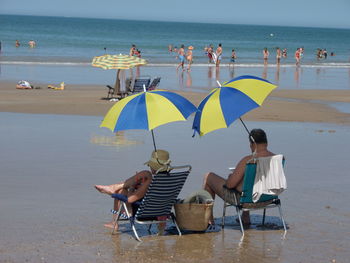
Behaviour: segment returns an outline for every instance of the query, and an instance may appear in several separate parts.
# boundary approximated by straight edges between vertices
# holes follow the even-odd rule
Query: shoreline
[[[14,83],[4,82],[0,82],[0,112],[43,114],[86,115],[84,116],[104,116],[113,104],[113,102],[101,99],[107,95],[107,89],[101,89],[101,86],[95,85],[68,85],[65,90],[51,90],[46,88],[47,84],[36,84],[42,89],[24,90],[16,90]],[[327,104],[337,102],[350,103],[350,90],[277,90],[272,92],[261,107],[249,112],[243,116],[244,120],[253,121],[284,122],[332,123],[337,124],[350,125],[350,113],[341,112]],[[200,102],[207,94],[203,92],[196,92],[172,90],[190,100],[194,105],[198,106]]]

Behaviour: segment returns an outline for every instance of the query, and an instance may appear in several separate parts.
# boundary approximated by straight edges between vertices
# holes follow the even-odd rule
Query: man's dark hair
[[[265,131],[261,129],[253,129],[249,134],[249,139],[250,143],[262,144],[266,143],[267,145],[267,137]]]

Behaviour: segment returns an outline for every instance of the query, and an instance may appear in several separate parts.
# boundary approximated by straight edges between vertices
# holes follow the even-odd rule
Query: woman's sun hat
[[[165,150],[157,150],[152,152],[150,160],[145,163],[145,165],[146,165],[153,169],[157,173],[171,170],[170,165],[171,161],[169,158],[169,152]]]
[[[189,50],[193,50],[195,48],[193,46],[189,46],[188,48]]]

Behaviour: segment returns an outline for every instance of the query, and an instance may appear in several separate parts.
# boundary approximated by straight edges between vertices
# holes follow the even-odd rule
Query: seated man
[[[244,157],[240,160],[236,166],[235,170],[225,179],[216,174],[212,172],[205,175],[204,182],[204,189],[210,193],[214,199],[216,194],[223,199],[225,188],[222,186],[226,185],[228,189],[229,188],[233,188],[240,192],[242,191],[243,181],[245,170],[246,164],[254,158],[261,157],[266,157],[275,155],[274,153],[270,152],[267,148],[268,145],[266,133],[261,129],[254,129],[250,131],[249,137],[250,147],[252,154]],[[244,225],[249,225],[250,223],[249,211],[244,211],[242,217]],[[213,218],[211,221],[212,225],[214,223]]]
[[[123,182],[115,184],[109,185],[95,185],[95,188],[102,193],[110,195],[115,194],[122,194],[128,196],[128,203],[131,204],[135,202],[141,200],[145,195],[152,180],[152,175],[160,173],[168,173],[170,169],[170,164],[169,153],[164,150],[158,150],[152,152],[151,159],[144,164],[150,167],[150,171],[146,170],[137,173]],[[118,211],[119,207],[119,200],[115,199],[114,202],[114,210]],[[114,224],[113,219],[112,222],[107,223],[103,226],[113,228]],[[131,211],[131,206],[130,204],[129,208]],[[116,228],[117,231],[117,225]]]

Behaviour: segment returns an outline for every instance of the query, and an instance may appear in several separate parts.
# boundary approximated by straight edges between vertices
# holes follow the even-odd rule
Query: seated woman
[[[152,180],[152,175],[160,173],[166,173],[170,171],[170,164],[169,153],[164,150],[156,150],[158,151],[153,151],[150,160],[144,164],[149,166],[150,170],[145,170],[138,172],[133,176],[122,182],[116,184],[108,185],[95,185],[95,187],[99,192],[104,193],[109,195],[116,194],[122,194],[128,196],[129,211],[132,211],[131,204],[142,199],[146,193],[150,184]],[[114,201],[114,210],[118,210],[120,201],[116,199]],[[114,219],[112,222],[107,223],[103,226],[110,228],[113,228],[114,224]],[[113,219],[116,217],[113,215]],[[116,228],[117,231],[117,225]]]
[[[250,131],[249,137],[250,147],[252,154],[246,156],[241,159],[236,166],[235,170],[226,179],[212,172],[205,175],[204,180],[204,189],[208,191],[212,196],[214,200],[216,194],[223,199],[225,190],[224,185],[228,188],[235,188],[238,192],[242,192],[243,181],[245,172],[246,164],[255,158],[260,157],[266,157],[275,155],[274,153],[270,152],[267,148],[268,145],[266,133],[261,129],[254,129]],[[244,211],[242,217],[244,225],[250,225],[250,220],[249,211]],[[211,220],[211,224],[214,224],[213,217]]]

